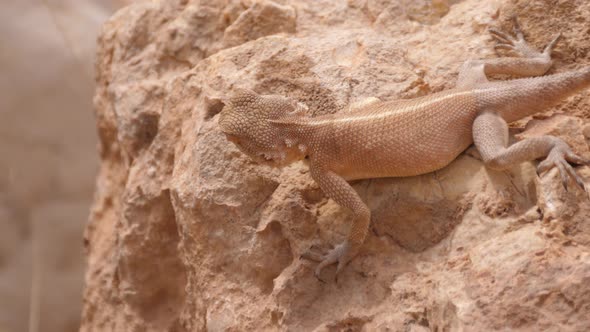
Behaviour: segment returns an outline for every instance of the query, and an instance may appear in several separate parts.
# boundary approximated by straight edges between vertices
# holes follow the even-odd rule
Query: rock
[[[284,94],[305,103],[313,115],[344,111],[349,103],[373,96],[383,99],[415,97],[452,87],[459,67],[464,60],[494,56],[486,30],[490,25],[508,27],[510,17],[516,13],[532,44],[541,48],[559,28],[570,32],[556,50],[556,73],[587,63],[583,58],[566,58],[569,51],[587,49],[590,43],[585,37],[590,6],[579,0],[575,20],[566,9],[571,2],[560,1],[556,9],[542,1],[515,2],[505,1],[404,1],[394,4],[384,1],[208,1],[169,1],[134,4],[115,15],[105,26],[99,42],[98,83],[95,100],[102,161],[93,211],[86,236],[90,253],[82,330],[209,331],[238,330],[370,331],[375,330],[586,330],[590,325],[589,200],[582,191],[573,187],[566,194],[554,170],[537,179],[534,162],[524,163],[502,173],[486,169],[480,160],[465,153],[450,165],[434,173],[410,178],[363,180],[352,184],[372,211],[372,230],[359,256],[349,264],[337,282],[322,283],[313,277],[314,263],[299,259],[311,245],[325,249],[342,241],[350,225],[350,213],[322,195],[303,161],[278,170],[254,163],[225,138],[216,124],[222,98],[238,86],[266,94]],[[564,137],[580,154],[588,154],[586,115],[579,107],[590,101],[586,92],[566,101],[533,121],[524,120],[515,124],[518,129],[529,123],[517,138],[547,133]],[[335,268],[327,268],[324,277],[331,281]],[[580,174],[588,179],[588,168],[579,166]],[[181,42],[170,36],[173,29],[181,37]]]
[[[224,44],[228,47],[239,45],[251,40],[283,32],[290,33],[294,33],[296,29],[296,15],[293,7],[286,5],[281,5],[271,1],[255,1],[247,10],[243,11],[231,25],[224,30]]]

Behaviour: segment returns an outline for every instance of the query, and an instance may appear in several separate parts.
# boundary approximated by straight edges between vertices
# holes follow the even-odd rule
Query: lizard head
[[[260,95],[250,90],[238,89],[232,96],[224,101],[224,106],[219,117],[218,124],[228,139],[232,142],[244,153],[256,161],[274,166],[281,166],[303,158],[303,152],[298,148],[296,143],[282,127],[273,124],[273,120],[278,120],[300,116],[306,111],[307,107],[293,99],[277,95]]]

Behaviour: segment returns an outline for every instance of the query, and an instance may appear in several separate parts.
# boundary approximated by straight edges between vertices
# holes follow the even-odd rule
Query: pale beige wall
[[[96,135],[92,105],[95,39],[101,25],[124,1],[105,0],[1,0],[0,5],[0,332],[29,330],[30,311],[38,313],[37,331],[76,331],[79,323],[84,263],[82,237],[94,188],[94,177],[97,170]],[[33,280],[38,281],[36,289]]]

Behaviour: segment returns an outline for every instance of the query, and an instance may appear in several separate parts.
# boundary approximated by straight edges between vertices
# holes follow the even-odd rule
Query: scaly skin
[[[306,107],[292,99],[274,95],[262,96],[248,90],[238,90],[225,104],[219,119],[220,128],[242,151],[257,160],[280,166],[305,157],[309,158],[311,175],[327,196],[354,213],[354,223],[347,240],[323,256],[309,252],[306,257],[320,261],[314,273],[319,278],[322,268],[338,262],[337,274],[347,262],[357,254],[367,234],[370,218],[370,210],[346,180],[385,177],[404,177],[432,172],[446,166],[474,142],[488,168],[505,169],[524,161],[547,157],[538,167],[541,172],[557,166],[565,186],[570,176],[585,190],[583,182],[568,162],[587,164],[586,160],[574,154],[566,143],[557,137],[547,136],[529,138],[508,147],[508,123],[544,110],[570,95],[590,85],[590,67],[579,71],[540,77],[491,82],[485,76],[491,74],[506,74],[524,76],[542,76],[552,65],[550,53],[559,36],[552,40],[543,52],[534,51],[526,43],[515,19],[515,37],[491,28],[492,37],[499,41],[497,48],[512,50],[521,56],[467,62],[461,70],[456,88],[416,99],[383,102],[375,98],[370,98],[350,106],[345,112],[311,118],[305,116]]]

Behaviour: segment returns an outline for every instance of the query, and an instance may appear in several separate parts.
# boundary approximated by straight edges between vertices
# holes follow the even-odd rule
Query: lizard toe
[[[323,259],[318,265],[315,270],[314,274],[318,279],[323,281],[321,278],[321,272],[325,267],[333,264],[338,263],[336,271],[336,282],[339,274],[349,261],[355,256],[359,249],[350,245],[349,241],[344,241],[344,242],[338,245],[327,254],[325,255]]]
[[[557,161],[555,162],[554,163],[557,168],[558,168],[562,183],[563,186],[566,192],[568,192],[569,191],[568,186],[568,175],[565,167],[561,161]]]
[[[325,255],[318,253],[316,249],[312,246],[301,255],[300,258],[316,262],[320,262],[325,259]]]
[[[517,18],[516,16],[512,16],[513,26],[513,31],[518,40],[520,40],[524,41],[524,36],[521,28]]]
[[[503,43],[499,43],[494,46],[494,49],[498,50],[502,49],[504,50],[517,51],[514,45]]]
[[[320,281],[324,281],[321,277],[321,273],[324,267],[331,265],[337,262],[339,257],[333,254],[334,253],[336,249],[334,249],[327,255],[326,255],[324,259],[320,261],[314,272],[315,277]]]
[[[574,153],[572,151],[569,147],[564,145],[553,149],[544,161],[540,163],[537,169],[537,174],[543,173],[554,167],[558,169],[561,180],[565,190],[569,191],[568,185],[569,177],[573,179],[577,186],[589,195],[587,188],[583,180],[572,166],[570,163],[588,165],[588,160],[580,157]]]
[[[560,34],[559,32],[547,45],[544,49],[543,52],[543,54],[550,55],[555,45],[560,39],[562,36],[561,32]]]
[[[537,167],[537,173],[539,176],[540,177],[542,173],[543,173],[549,170],[554,166],[552,162],[552,161],[547,158],[548,159],[543,160]]]
[[[567,162],[563,159],[562,163],[565,169],[569,175],[575,182],[579,188],[585,191],[586,191],[586,187],[583,180],[582,179],[577,173],[573,167]]]
[[[490,28],[488,31],[492,37],[493,38],[500,43],[513,45],[514,41],[513,37],[501,31],[494,28]]]
[[[574,153],[570,150],[566,152],[565,157],[565,158],[569,163],[573,163],[579,165],[590,165],[590,159],[583,158]]]

